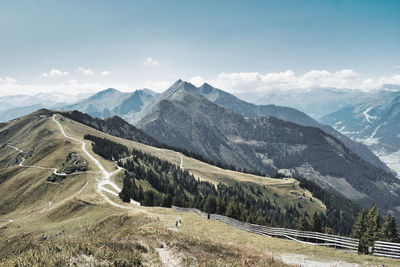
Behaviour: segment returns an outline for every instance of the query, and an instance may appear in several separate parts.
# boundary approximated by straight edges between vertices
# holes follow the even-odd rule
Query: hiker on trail
[[[179,219],[179,223],[182,224],[181,219]]]
[[[176,227],[178,227],[178,221],[176,221]]]

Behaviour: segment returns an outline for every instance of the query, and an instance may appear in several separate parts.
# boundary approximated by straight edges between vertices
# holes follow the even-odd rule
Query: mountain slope
[[[399,205],[400,185],[395,177],[379,168],[370,165],[348,149],[343,143],[319,129],[312,127],[305,127],[271,117],[250,118],[244,117],[210,101],[204,97],[192,93],[195,87],[188,83],[180,81],[179,86],[175,85],[160,96],[165,98],[159,102],[143,119],[137,126],[162,142],[175,146],[195,151],[213,159],[236,165],[243,168],[257,169],[272,176],[281,170],[287,169],[295,176],[312,180],[323,187],[339,193],[365,206],[374,200],[382,209],[393,208]],[[169,94],[173,96],[172,100],[165,99]]]
[[[110,202],[105,201],[98,191],[97,184],[100,179],[98,170],[94,161],[89,158],[89,171],[69,176],[57,184],[45,180],[54,171],[46,168],[59,167],[70,152],[75,151],[84,154],[78,140],[83,142],[82,133],[105,134],[68,119],[59,122],[68,136],[74,136],[77,141],[65,137],[61,133],[49,111],[41,110],[12,122],[0,130],[0,158],[6,160],[22,153],[11,147],[3,144],[12,143],[23,150],[33,152],[25,155],[24,167],[17,165],[0,168],[0,251],[0,266],[29,265],[41,266],[56,265],[127,265],[136,265],[161,266],[162,262],[156,250],[162,245],[183,258],[206,264],[205,260],[200,257],[207,253],[207,262],[218,263],[228,264],[232,262],[241,263],[236,258],[241,259],[244,255],[235,247],[224,242],[202,238],[200,228],[209,225],[218,230],[218,223],[190,219],[191,215],[185,215],[170,209],[148,208],[125,204],[109,193],[105,192]],[[166,229],[172,227],[172,221],[179,217],[191,229],[190,233],[181,228],[179,234]],[[115,163],[100,158],[92,152],[90,142],[86,142],[89,151],[107,171],[114,171]],[[209,252],[203,252],[199,255],[193,255],[193,250],[201,250],[210,245]],[[186,245],[190,250],[181,249],[173,244]],[[219,251],[214,253],[214,247],[223,248],[227,252]],[[219,260],[221,253],[226,257],[226,261]],[[262,261],[265,256],[257,256]],[[118,178],[118,172],[112,179]],[[232,251],[238,255],[232,256]]]
[[[292,108],[272,105],[257,105],[250,103],[244,101],[222,90],[213,87],[206,83],[198,88],[199,92],[209,100],[246,117],[254,117],[271,116],[298,124],[304,126],[318,127],[327,133],[337,138],[353,151],[366,161],[378,167],[390,172],[390,169],[374,154],[364,145],[351,139],[337,131],[330,126],[321,124],[302,112]]]
[[[400,139],[399,135],[400,131],[400,86],[385,85],[382,90],[375,94],[371,94],[360,103],[347,107],[325,116],[320,120],[324,123],[331,125],[343,133],[355,140],[362,142],[378,155],[381,159],[400,174]]]
[[[159,142],[152,137],[148,135],[142,131],[131,125],[122,119],[116,116],[111,117],[103,120],[102,119],[94,118],[87,114],[75,110],[68,112],[61,112],[61,114],[73,120],[81,123],[108,134],[120,137],[126,139],[139,142],[145,144],[155,146],[159,146]]]
[[[80,142],[84,142],[86,149],[105,170],[114,174],[109,179],[120,187],[124,172],[116,170],[116,164],[95,154],[92,149],[93,145],[82,137],[86,134],[96,135],[124,145],[131,149],[137,149],[160,159],[182,167],[201,181],[222,182],[233,186],[238,183],[251,190],[256,185],[263,185],[262,191],[269,191],[269,198],[285,209],[290,205],[302,209],[322,211],[326,208],[309,192],[299,187],[299,182],[293,179],[273,179],[224,170],[184,156],[183,161],[175,151],[156,148],[109,135],[67,118],[62,119],[58,112],[54,118],[51,111],[41,110],[2,126],[0,130],[0,158],[6,160],[17,157],[21,152],[5,144],[10,143],[27,153],[24,164],[53,168],[60,168],[72,151],[83,155],[89,162],[89,172],[72,175],[58,183],[51,183],[45,180],[54,171],[50,169],[18,166],[18,162],[5,168],[0,167],[0,248],[0,265],[5,266],[26,265],[131,265],[160,266],[164,263],[158,252],[162,246],[162,251],[174,256],[176,261],[191,265],[239,265],[250,262],[254,265],[286,266],[281,262],[267,255],[266,252],[276,256],[301,253],[301,257],[332,262],[332,257],[342,259],[338,264],[345,262],[363,263],[367,260],[377,265],[384,263],[389,266],[396,266],[396,261],[376,257],[372,258],[361,255],[355,258],[349,253],[329,248],[312,246],[292,241],[266,237],[262,235],[251,234],[221,222],[204,219],[196,215],[159,207],[141,207],[123,202],[116,196],[108,192],[99,193],[98,185],[102,175],[95,161],[85,155]],[[175,227],[178,218],[181,222]],[[304,194],[305,198],[299,199]],[[107,196],[107,202],[103,195]]]

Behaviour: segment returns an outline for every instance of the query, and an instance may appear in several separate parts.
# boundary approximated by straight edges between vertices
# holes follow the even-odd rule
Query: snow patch
[[[397,151],[393,153],[389,153],[385,151],[378,151],[380,152],[375,151],[375,154],[379,157],[381,161],[383,161],[386,165],[397,173],[398,178],[400,178],[400,150]]]
[[[376,116],[372,116],[367,113],[375,107],[376,106],[372,106],[368,108],[362,113],[364,116],[366,121],[370,123],[373,121],[370,121],[378,118]]]
[[[381,143],[380,142],[380,138],[375,138],[375,136],[378,131],[382,125],[383,124],[379,125],[378,125],[369,137],[364,139],[357,139],[358,142],[361,142],[368,146]]]

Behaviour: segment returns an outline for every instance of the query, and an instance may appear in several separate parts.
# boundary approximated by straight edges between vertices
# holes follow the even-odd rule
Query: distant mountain
[[[391,171],[383,162],[364,145],[351,139],[345,135],[337,131],[330,126],[321,124],[313,119],[303,112],[300,111],[293,108],[273,105],[257,105],[246,102],[222,90],[213,87],[206,83],[197,89],[199,92],[211,101],[227,108],[237,113],[247,117],[254,117],[271,116],[305,126],[317,127],[329,134],[337,138],[353,151],[365,160],[370,163],[389,172]]]
[[[380,91],[374,94],[370,94],[360,103],[346,107],[323,117],[321,120],[324,123],[331,125],[339,131],[355,140],[362,142],[368,146],[373,151],[390,167],[394,169],[400,176],[400,86],[392,85],[385,85]]]
[[[189,83],[178,81],[159,97],[160,100],[152,109],[137,125],[140,128],[160,141],[176,147],[181,147],[202,154],[211,159],[244,168],[259,170],[270,175],[274,175],[280,171],[286,171],[291,173],[296,177],[310,179],[323,187],[341,194],[365,206],[374,201],[382,210],[393,209],[400,205],[400,182],[395,176],[366,162],[350,150],[336,138],[315,127],[307,127],[271,117],[248,118],[212,102],[202,95],[196,87]]]
[[[126,99],[118,106],[114,108],[113,113],[123,118],[132,124],[134,124],[143,117],[142,115],[145,108],[152,103],[154,99],[156,99],[159,94],[147,89],[137,90],[133,92],[131,96]]]
[[[39,109],[45,107],[41,104],[36,104],[34,105],[22,107],[11,108],[6,110],[0,111],[0,122],[6,122],[15,118],[20,117],[33,112]]]
[[[12,119],[22,116],[26,115],[40,108],[55,108],[69,104],[77,101],[87,96],[87,94],[69,95],[61,93],[42,93],[31,96],[29,95],[12,95],[8,96],[0,97],[0,122],[5,122]]]
[[[365,93],[358,90],[331,88],[310,88],[303,90],[292,90],[285,92],[279,92],[271,91],[266,94],[255,102],[257,104],[273,104],[283,106],[291,107],[304,112],[314,118],[318,120],[323,116],[353,104],[364,98]]]
[[[30,95],[12,95],[8,96],[0,97],[0,106],[6,106],[8,110],[11,108],[31,106],[36,104],[40,104],[47,107],[53,107],[60,104],[64,105],[74,103],[88,96],[88,94],[69,95],[61,93],[40,93],[32,96]]]
[[[78,110],[98,118],[106,118],[114,116],[119,116],[132,123],[136,121],[138,116],[140,119],[140,113],[144,107],[145,107],[159,94],[147,89],[137,90],[132,93],[124,93],[112,88],[107,89],[97,93],[72,105],[66,105],[59,109],[64,110]]]
[[[65,106],[60,109],[63,110],[78,110],[99,118],[105,118],[109,117],[113,115],[112,110],[122,103],[123,101],[131,96],[131,93],[124,93],[112,88],[110,88],[99,92],[93,95],[74,104]]]

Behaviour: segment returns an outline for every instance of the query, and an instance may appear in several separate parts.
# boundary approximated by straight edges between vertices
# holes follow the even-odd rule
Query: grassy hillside
[[[130,149],[135,149],[140,150],[151,155],[170,162],[179,166],[182,158],[182,167],[201,180],[207,181],[215,184],[222,183],[229,185],[236,183],[255,184],[265,186],[268,188],[270,200],[275,200],[283,207],[286,205],[292,205],[296,204],[300,201],[305,205],[307,210],[311,212],[315,210],[321,212],[325,210],[324,205],[317,198],[314,202],[305,201],[306,197],[308,200],[313,195],[308,191],[300,188],[298,180],[290,178],[284,180],[258,176],[222,169],[212,165],[190,158],[171,150],[157,148],[140,143],[112,136],[96,130],[92,128],[78,123],[69,119],[65,118],[64,123],[66,130],[70,129],[71,136],[83,139],[84,134],[89,134],[105,138],[124,145]],[[297,198],[304,195],[305,199],[300,200]],[[122,186],[122,180],[119,180],[119,181]]]
[[[58,183],[50,183],[45,181],[54,171],[47,169],[23,168],[16,165],[0,168],[0,262],[1,266],[28,265],[66,265],[67,263],[101,265],[122,265],[122,263],[161,266],[166,257],[183,265],[218,265],[283,266],[280,257],[284,259],[287,254],[296,255],[301,254],[314,260],[329,261],[340,259],[348,262],[394,265],[396,261],[365,256],[354,258],[353,255],[342,251],[305,245],[286,240],[274,239],[244,232],[226,224],[204,219],[194,214],[178,212],[171,209],[155,207],[140,207],[122,202],[117,196],[105,193],[109,200],[120,206],[113,205],[97,192],[97,184],[100,178],[99,171],[93,161],[86,157],[89,163],[89,172],[69,176]],[[53,168],[60,168],[70,152],[83,153],[79,144],[63,137],[51,117],[39,118],[46,111],[41,111],[24,117],[7,125],[0,129],[0,162],[6,162],[20,153],[4,144],[10,143],[23,151],[32,151],[23,164]],[[199,178],[215,183],[251,183],[263,185],[282,197],[276,197],[276,201],[296,202],[297,198],[290,191],[309,196],[311,193],[300,188],[295,180],[276,180],[222,170],[188,158],[183,157],[183,167]],[[153,148],[145,145],[110,136],[68,119],[61,120],[59,115],[56,119],[61,123],[68,135],[82,141],[85,134],[102,136],[132,148],[139,149],[177,165],[182,164],[179,155],[173,151]],[[113,162],[104,160],[90,150],[91,145],[89,141],[85,141],[91,155],[100,162],[109,171],[115,170],[117,165]],[[318,200],[310,203],[310,209],[324,211],[325,207]],[[118,172],[111,178],[122,186],[122,172]],[[175,228],[175,222],[181,218],[182,224]]]

